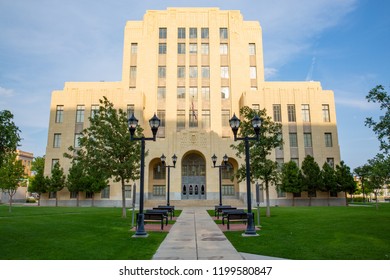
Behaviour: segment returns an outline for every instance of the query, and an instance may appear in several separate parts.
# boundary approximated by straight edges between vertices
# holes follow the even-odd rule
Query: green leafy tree
[[[376,209],[378,209],[378,195],[386,185],[390,184],[390,156],[385,157],[383,154],[379,154],[374,158],[367,161],[371,168],[368,176],[367,187],[374,193],[376,201]]]
[[[375,121],[372,117],[366,118],[365,125],[373,129],[377,136],[380,143],[380,148],[385,154],[389,154],[390,150],[390,95],[387,93],[382,85],[378,85],[370,91],[366,98],[368,102],[372,102],[380,104],[380,110],[384,110],[384,115],[379,117],[379,121]]]
[[[312,201],[312,197],[316,195],[316,191],[320,189],[321,183],[321,170],[319,166],[315,161],[313,157],[309,155],[307,155],[302,163],[301,172],[302,170],[302,179],[303,189],[308,192],[309,202],[309,206],[311,206]]]
[[[265,109],[261,110],[254,110],[247,106],[245,106],[240,109],[240,115],[243,119],[239,131],[239,137],[254,137],[255,133],[251,123],[251,121],[255,115],[258,115],[262,121],[260,132],[260,136],[258,141],[249,141],[250,151],[250,169],[251,181],[260,180],[265,183],[267,209],[266,214],[269,218],[270,214],[269,187],[272,183],[276,185],[279,180],[277,163],[268,159],[267,156],[269,156],[272,150],[282,145],[283,142],[280,136],[281,134],[281,124],[274,123],[269,115],[268,117]],[[237,151],[236,154],[239,157],[245,156],[245,145],[244,141],[240,141],[237,145],[233,144],[230,146]],[[243,163],[239,168],[236,174],[238,181],[246,180],[246,167]]]
[[[28,189],[29,192],[34,192],[38,194],[39,195],[38,200],[38,206],[40,206],[40,200],[41,194],[46,193],[47,193],[48,189],[48,181],[47,177],[44,176],[45,157],[37,157],[33,160],[31,169],[35,174],[36,175],[30,178],[30,183]]]
[[[281,182],[280,187],[282,191],[294,194],[295,193],[300,193],[302,190],[302,188],[300,172],[298,165],[294,161],[290,161],[282,165],[281,180]],[[293,194],[292,205],[293,206],[295,206],[295,197]]]
[[[366,181],[369,176],[370,172],[371,172],[371,168],[369,164],[364,164],[364,165],[357,167],[354,170],[355,174],[359,177],[363,196],[363,202],[365,202],[365,197],[368,192],[367,193],[368,189],[366,187]]]
[[[133,181],[139,178],[140,162],[140,141],[129,141],[128,120],[127,113],[120,109],[115,109],[113,103],[109,101],[105,96],[100,102],[99,112],[90,118],[90,127],[84,130],[82,136],[79,141],[80,146],[79,150],[72,147],[68,148],[73,154],[68,156],[76,158],[84,162],[84,166],[86,166],[88,175],[99,179],[93,182],[90,187],[94,194],[107,186],[106,181],[110,178],[116,182],[121,182],[122,190],[122,217],[126,217],[126,210],[125,187],[126,182]],[[140,137],[142,134],[142,128],[138,127],[136,133],[135,137]]]
[[[340,164],[336,165],[335,176],[336,174],[336,183],[338,187],[339,190],[344,192],[346,200],[347,200],[347,194],[348,192],[351,196],[355,193],[357,189],[357,185],[354,179],[352,172],[350,171],[350,167],[345,164],[344,161],[341,161]]]
[[[12,206],[13,198],[19,186],[25,181],[24,176],[25,178],[24,167],[21,161],[17,160],[17,152],[8,152],[3,159],[3,164],[0,168],[0,189],[9,195],[9,212],[12,212]]]
[[[69,192],[76,192],[76,198],[77,200],[76,205],[78,208],[79,204],[79,193],[87,189],[88,184],[89,184],[87,175],[81,161],[73,160],[72,163],[71,167],[69,168],[66,183],[66,187],[68,188]]]
[[[9,160],[6,155],[9,153],[15,152],[18,146],[21,139],[19,135],[20,131],[13,121],[13,115],[9,110],[0,111],[0,168],[4,162]]]
[[[58,192],[64,188],[65,187],[66,177],[64,174],[63,168],[60,166],[59,162],[56,162],[51,171],[51,175],[49,179],[48,180],[48,191],[51,192],[55,192],[56,194],[56,206],[58,206]]]
[[[326,162],[325,162],[322,167],[321,174],[321,181],[320,190],[324,192],[327,192],[327,203],[329,207],[330,205],[330,196],[331,192],[338,192],[339,190],[336,178],[336,173],[334,169]]]

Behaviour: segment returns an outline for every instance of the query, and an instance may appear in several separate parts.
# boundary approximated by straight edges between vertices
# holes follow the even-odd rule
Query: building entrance
[[[183,158],[182,163],[182,172],[181,197],[183,200],[190,199],[206,199],[206,171],[205,160],[198,154],[193,153],[188,155]]]

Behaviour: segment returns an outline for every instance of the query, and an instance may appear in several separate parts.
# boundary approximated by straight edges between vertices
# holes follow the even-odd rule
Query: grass
[[[130,232],[131,218],[131,212],[128,212],[127,218],[121,218],[121,208],[112,208],[32,207],[13,206],[12,213],[8,213],[8,205],[0,205],[0,259],[7,260],[122,260],[146,260],[152,257],[167,234],[163,232],[148,232],[149,236],[146,243],[143,238],[130,238],[135,232]]]
[[[258,231],[259,237],[242,238],[241,232],[225,232],[227,237],[238,251],[249,253],[290,259],[307,260],[390,260],[390,204],[381,203],[378,211],[374,207],[277,207],[271,209],[271,217],[265,217],[265,209],[260,209],[262,229]]]

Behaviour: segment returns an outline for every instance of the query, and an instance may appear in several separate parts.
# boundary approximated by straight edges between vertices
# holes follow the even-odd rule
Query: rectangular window
[[[192,128],[198,127],[198,110],[194,107],[194,103],[192,101],[191,107],[189,111],[189,127]]]
[[[64,106],[62,105],[57,105],[56,110],[56,115],[55,122],[58,123],[62,123],[63,121]]]
[[[302,115],[302,121],[305,122],[310,122],[310,109],[309,104],[303,104],[301,105]]]
[[[291,122],[296,122],[296,118],[295,105],[293,104],[289,104],[288,106],[287,104],[288,112],[288,121]]]
[[[182,27],[183,28],[178,28],[178,39],[185,39],[186,35],[186,29]]]
[[[203,66],[201,67],[202,73],[202,78],[210,78],[210,67],[208,66]]]
[[[221,98],[224,99],[229,99],[230,95],[230,91],[229,87],[221,87]]]
[[[161,128],[165,127],[165,110],[157,110],[157,116],[160,120],[160,126]]]
[[[334,158],[327,158],[326,161],[329,166],[333,168],[334,168]]]
[[[98,106],[100,105],[91,105],[91,118],[93,118],[97,115],[98,115],[100,107]]]
[[[101,194],[101,198],[104,199],[109,199],[110,197],[110,186],[105,187],[103,190],[102,188]]]
[[[198,88],[196,87],[190,87],[189,90],[189,96],[192,101],[194,100],[197,101],[198,99]]]
[[[323,121],[326,122],[330,122],[330,117],[329,106],[328,104],[324,104],[322,105]]]
[[[165,186],[161,185],[153,185],[153,196],[165,196],[166,194],[165,190],[166,188]]]
[[[209,101],[210,99],[210,88],[208,87],[202,87],[202,101]]]
[[[249,55],[253,56],[251,55],[256,55],[256,47],[254,43],[250,43],[249,46]]]
[[[157,99],[160,100],[165,100],[166,96],[166,88],[164,87],[158,87],[157,94]]]
[[[52,191],[50,192],[49,193],[49,199],[55,199],[56,197],[57,192]]]
[[[252,109],[256,111],[259,111],[260,109],[260,104],[252,104]]]
[[[159,28],[159,39],[166,39],[167,37],[167,28]]]
[[[228,44],[223,43],[221,44],[220,45],[220,54],[223,55],[227,55],[228,53]]]
[[[137,55],[138,49],[138,44],[136,43],[131,43],[131,54],[135,55],[136,53]]]
[[[130,185],[125,185],[125,198],[127,199],[131,199],[132,197],[132,186]]]
[[[205,129],[206,130],[210,128],[210,110],[202,110],[202,129]]]
[[[60,148],[61,146],[61,134],[59,133],[55,133],[54,136],[53,144],[53,148]]]
[[[180,78],[185,78],[185,66],[178,66],[177,69],[177,77]]]
[[[220,39],[228,39],[228,29],[226,28],[220,28]]]
[[[201,28],[201,38],[204,39],[208,39],[209,37],[209,28]]]
[[[230,110],[221,110],[221,116],[222,124],[221,122],[222,127],[229,127],[230,125],[229,126],[230,114]]]
[[[70,194],[70,199],[76,199],[77,197],[78,192],[76,191],[71,191]]]
[[[133,104],[128,104],[127,107],[127,117],[129,118],[134,114],[135,110],[135,105]]]
[[[166,78],[166,67],[164,66],[158,66],[158,78]]]
[[[229,78],[229,67],[227,66],[223,66],[219,68],[221,69],[221,78]]]
[[[201,46],[201,54],[204,55],[208,55],[209,53],[209,44],[207,43],[202,43]]]
[[[94,193],[90,191],[86,191],[85,198],[88,199],[92,199],[94,195]]]
[[[80,139],[82,136],[82,134],[80,133],[76,133],[74,136],[74,148],[80,148]]]
[[[332,134],[333,133],[326,133],[324,134],[325,142],[325,147],[333,147]]]
[[[85,106],[83,105],[77,105],[76,114],[76,123],[83,123],[84,121]]]
[[[298,147],[297,133],[289,133],[289,137],[290,147],[294,148]]]
[[[130,69],[130,79],[135,79],[137,75],[137,67],[135,66],[131,66]]]
[[[177,90],[177,98],[180,99],[185,99],[185,87],[178,87]]]
[[[185,129],[185,110],[177,110],[177,131],[179,131],[183,129]]]
[[[222,195],[225,196],[234,196],[235,194],[235,192],[234,185],[224,185],[220,186],[222,187]]]
[[[255,66],[251,66],[250,69],[250,79],[256,79],[257,77],[257,71]]]
[[[167,50],[167,44],[165,43],[159,43],[159,54],[166,54]]]
[[[189,38],[191,38],[196,39],[197,37],[197,28],[189,28]]]
[[[304,147],[307,148],[311,148],[312,146],[312,134],[310,133],[304,133]]]
[[[281,105],[279,104],[273,104],[273,116],[274,122],[280,122],[282,121],[281,112]]]
[[[189,69],[189,77],[192,78],[197,78],[198,76],[198,70],[197,66],[190,66]]]
[[[59,164],[59,159],[52,159],[51,166],[51,168],[52,170],[57,163]]]
[[[189,46],[189,53],[192,54],[197,54],[197,44],[195,43],[190,43]]]
[[[185,43],[178,43],[178,54],[185,54]]]

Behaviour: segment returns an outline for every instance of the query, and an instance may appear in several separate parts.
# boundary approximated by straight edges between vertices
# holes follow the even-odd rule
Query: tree
[[[318,190],[321,185],[321,171],[319,166],[315,161],[313,157],[309,155],[307,155],[302,163],[301,172],[302,170],[302,179],[303,189],[308,192],[309,200],[309,206],[311,206],[312,197],[316,195],[316,191]]]
[[[302,190],[301,180],[300,175],[300,171],[298,166],[295,161],[290,161],[282,165],[281,179],[281,183],[280,187],[282,191],[292,193],[292,194],[296,193],[300,193]],[[295,206],[295,197],[293,194],[292,206]]]
[[[47,177],[44,176],[45,157],[37,157],[33,159],[31,170],[35,172],[35,176],[30,179],[30,183],[28,189],[29,192],[33,192],[38,193],[39,197],[38,198],[38,206],[40,206],[40,200],[41,194],[46,193],[48,189],[48,181]]]
[[[25,173],[24,172],[24,167],[22,164],[22,162],[16,159],[18,153],[14,152],[10,152],[5,155],[3,159],[3,164],[0,168],[0,189],[9,195],[9,212],[12,212],[12,204],[13,198],[19,186],[24,180]]]
[[[337,183],[335,170],[326,162],[325,162],[322,167],[321,174],[321,181],[320,190],[326,192],[327,192],[328,196],[327,197],[327,203],[329,207],[330,205],[330,196],[331,192],[337,192],[339,191]]]
[[[354,179],[352,172],[350,171],[350,167],[345,164],[342,160],[339,165],[336,165],[336,169],[335,173],[336,177],[336,183],[339,190],[344,192],[345,193],[345,197],[347,200],[347,192],[351,195],[356,192],[357,188],[357,185]]]
[[[365,202],[365,194],[367,194],[367,192],[365,189],[366,186],[365,185],[366,180],[368,177],[371,171],[371,167],[367,164],[364,164],[364,165],[357,167],[354,170],[355,174],[359,177],[361,185],[363,197],[363,202]]]
[[[69,150],[74,153],[64,155],[84,162],[84,166],[88,169],[86,173],[95,178],[99,178],[90,185],[93,191],[98,191],[107,186],[104,182],[111,178],[116,182],[121,182],[122,188],[122,217],[126,217],[125,183],[139,178],[140,162],[140,141],[129,141],[128,121],[127,114],[121,109],[115,109],[113,103],[109,101],[105,96],[100,102],[99,112],[90,118],[90,127],[84,130],[79,141],[79,148],[70,147]],[[142,134],[142,128],[138,127],[136,133],[135,137],[140,137]]]
[[[370,172],[368,176],[367,187],[374,192],[375,197],[376,201],[376,209],[378,209],[378,195],[382,190],[383,187],[390,183],[390,156],[385,157],[383,154],[379,154],[374,158],[367,161],[370,166]]]
[[[4,162],[4,161],[8,161],[7,154],[13,152],[15,152],[18,146],[21,139],[19,135],[20,130],[13,121],[13,115],[9,110],[0,111],[0,168]]]
[[[62,169],[59,163],[60,162],[56,162],[51,171],[51,176],[48,180],[48,191],[51,192],[55,192],[56,194],[56,208],[58,205],[58,192],[64,188],[65,187],[65,183],[66,177],[64,174],[63,167]]]
[[[66,187],[68,188],[69,192],[76,192],[77,194],[76,198],[77,198],[76,206],[78,207],[79,205],[79,193],[87,188],[88,183],[90,183],[86,180],[88,179],[84,168],[81,161],[73,160],[72,165],[68,171],[68,173],[66,183]]]
[[[380,110],[384,110],[384,115],[379,117],[379,121],[374,121],[372,117],[366,118],[365,125],[373,129],[377,136],[380,143],[380,148],[385,154],[389,154],[390,150],[390,97],[384,89],[383,85],[378,85],[370,91],[366,98],[369,102],[380,103]]]
[[[277,167],[277,163],[267,159],[273,149],[282,145],[283,142],[280,136],[281,134],[281,124],[278,124],[272,121],[271,117],[267,116],[265,109],[261,110],[254,110],[246,106],[245,106],[240,109],[240,114],[243,119],[240,126],[239,137],[254,137],[255,134],[252,126],[251,121],[255,115],[258,115],[262,121],[260,132],[260,136],[258,141],[249,141],[250,149],[250,167],[251,181],[260,180],[264,181],[265,184],[267,209],[266,214],[268,218],[270,215],[269,186],[272,182],[276,185],[279,179]],[[241,158],[245,153],[245,144],[243,140],[238,145],[232,144],[231,147],[236,150],[237,150],[236,155]],[[246,165],[241,165],[235,175],[240,182],[246,179]]]

